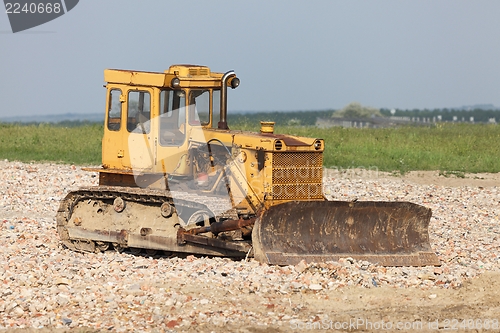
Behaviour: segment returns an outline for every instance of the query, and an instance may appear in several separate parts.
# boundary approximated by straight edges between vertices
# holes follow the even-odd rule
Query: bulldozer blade
[[[332,201],[294,201],[273,206],[262,214],[255,224],[252,235],[252,240],[255,259],[264,263],[280,265],[294,265],[303,260],[309,263],[316,262],[337,261],[341,258],[350,257],[357,260],[363,260],[385,266],[415,266],[440,265],[439,259],[430,247],[428,227],[432,213],[431,209],[409,202],[387,202],[365,201],[354,202]]]

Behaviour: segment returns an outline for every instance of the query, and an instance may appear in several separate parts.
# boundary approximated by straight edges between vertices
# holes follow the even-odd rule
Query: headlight
[[[176,77],[172,79],[171,82],[171,86],[174,88],[178,88],[180,85],[180,79]]]
[[[233,89],[237,88],[240,84],[240,79],[236,77],[235,77],[231,80],[230,84],[232,89]]]

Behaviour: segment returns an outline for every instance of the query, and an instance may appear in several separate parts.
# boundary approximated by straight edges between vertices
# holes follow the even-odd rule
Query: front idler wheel
[[[161,215],[165,218],[166,218],[170,217],[173,213],[175,208],[169,203],[168,202],[164,202],[161,206],[160,208],[161,210]]]

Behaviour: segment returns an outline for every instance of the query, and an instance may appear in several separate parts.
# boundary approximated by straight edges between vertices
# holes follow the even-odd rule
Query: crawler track
[[[210,255],[235,255],[229,250],[215,250],[201,247],[185,246],[181,247],[177,244],[176,233],[179,227],[186,227],[200,225],[198,221],[192,222],[191,217],[196,213],[206,220],[200,222],[207,224],[206,218],[215,221],[223,217],[231,217],[235,215],[235,211],[228,211],[216,217],[214,213],[203,203],[188,200],[178,197],[191,197],[198,201],[207,203],[221,210],[221,202],[219,198],[196,196],[190,194],[178,193],[173,194],[165,191],[127,187],[101,186],[81,188],[68,194],[61,202],[57,214],[57,228],[62,244],[71,250],[89,252],[101,251],[106,250],[111,243],[118,251],[128,247],[135,248],[129,243],[134,243],[134,239],[138,247],[152,250],[162,250],[198,253]],[[113,206],[113,202],[117,197],[124,201],[131,212],[124,211],[121,217]],[[165,203],[174,208],[169,216],[161,216],[161,208]],[[92,213],[97,216],[95,223],[86,222],[93,219]],[[121,218],[120,223],[113,225],[113,219]],[[84,223],[79,222],[83,219]],[[159,234],[156,229],[160,230]]]

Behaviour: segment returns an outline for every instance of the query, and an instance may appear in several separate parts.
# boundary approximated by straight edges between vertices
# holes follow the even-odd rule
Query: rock
[[[63,321],[61,322],[65,325],[68,325],[69,326],[73,321],[69,318],[64,317],[60,319]]]
[[[15,307],[10,311],[14,314],[19,316],[24,314],[25,311],[23,310],[21,306],[17,306]]]
[[[436,278],[435,276],[427,273],[422,273],[424,274],[419,274],[418,277],[419,279],[424,280],[435,280]]]
[[[305,260],[301,260],[294,268],[296,272],[301,273],[305,271],[307,269],[308,265]]]
[[[6,289],[6,290],[2,292],[1,297],[4,298],[10,295],[12,295],[13,292],[9,289]]]
[[[166,325],[168,329],[169,328],[174,328],[178,326],[179,326],[180,322],[177,320],[172,320],[168,321]]]
[[[311,284],[310,286],[309,284],[309,289],[314,290],[321,290],[324,288],[319,284]]]
[[[56,301],[59,305],[64,306],[68,304],[69,302],[69,298],[68,296],[63,294],[59,294],[56,299]]]
[[[69,285],[71,282],[72,281],[66,278],[59,278],[55,280],[55,284],[58,285]]]

